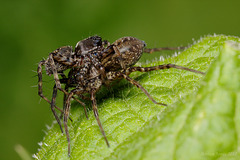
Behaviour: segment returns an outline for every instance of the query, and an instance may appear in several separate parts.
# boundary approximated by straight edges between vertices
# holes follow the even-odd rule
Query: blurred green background
[[[240,24],[240,0],[230,0],[226,1],[220,0],[203,0],[199,1],[185,0],[180,1],[176,0],[166,0],[162,1],[150,0],[146,1],[140,0],[122,0],[118,1],[108,0],[93,0],[89,1],[73,0],[69,1],[59,0],[18,0],[2,1],[0,7],[1,19],[0,17],[1,64],[1,90],[0,94],[1,106],[0,118],[1,118],[0,153],[0,160],[13,159],[20,159],[14,148],[17,144],[21,144],[31,155],[37,152],[38,144],[43,138],[46,128],[46,124],[50,125],[54,118],[49,106],[44,100],[40,101],[40,97],[37,94],[37,79],[36,75],[37,63],[44,57],[46,58],[50,52],[64,45],[70,45],[74,46],[80,40],[92,35],[98,35],[112,42],[117,39],[124,36],[133,36],[143,40],[148,44],[148,47],[157,47],[176,46],[192,44],[194,39],[197,40],[202,36],[210,34],[222,34],[239,36],[240,32],[239,28]],[[52,88],[52,81],[44,75],[45,80],[44,84],[45,88],[44,94],[50,97]],[[151,58],[146,56],[140,61]],[[162,53],[154,54],[156,58]],[[61,100],[58,105],[61,106]]]

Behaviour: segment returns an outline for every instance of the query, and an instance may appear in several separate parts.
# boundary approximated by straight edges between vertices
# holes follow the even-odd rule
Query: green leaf
[[[177,56],[169,58],[164,61],[156,61],[143,66],[153,66],[161,64],[172,63],[201,71],[207,72],[206,76],[186,71],[174,69],[156,71],[145,73],[135,73],[130,76],[139,81],[147,91],[151,94],[153,98],[159,102],[168,104],[170,106],[166,107],[153,104],[142,91],[136,87],[129,84],[125,81],[116,85],[113,90],[109,91],[104,88],[98,95],[98,99],[99,115],[111,147],[107,147],[92,112],[90,104],[88,114],[89,120],[86,119],[83,109],[78,103],[72,103],[71,115],[73,122],[68,122],[71,141],[71,159],[138,159],[225,159],[239,157],[240,139],[240,118],[240,47],[235,44],[226,43],[227,41],[240,42],[240,38],[221,35],[214,35],[205,37],[188,49]],[[42,143],[40,151],[35,156],[39,159],[68,159],[67,152],[67,142],[65,134],[61,134],[58,124],[54,123],[48,131]]]

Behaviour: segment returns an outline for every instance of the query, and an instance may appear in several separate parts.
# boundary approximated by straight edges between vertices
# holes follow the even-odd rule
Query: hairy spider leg
[[[52,98],[51,105],[51,109],[55,117],[55,118],[57,121],[59,125],[62,132],[63,133],[64,133],[62,127],[61,122],[55,110],[55,106],[54,108],[56,102],[57,90],[56,85],[54,85],[53,90]]]
[[[125,74],[121,74],[123,78],[130,82],[130,83],[134,85],[140,89],[146,94],[144,95],[148,95],[147,96],[153,103],[164,106],[167,106],[167,104],[161,103],[158,102],[153,99],[151,95],[147,92],[147,90],[136,81]]]
[[[150,67],[132,67],[128,68],[123,72],[126,74],[124,74],[120,72],[116,72],[116,75],[120,75],[125,79],[129,81],[129,82],[142,90],[148,97],[153,103],[165,106],[168,106],[165,104],[156,102],[150,95],[146,90],[145,88],[141,86],[138,82],[133,79],[131,79],[128,75],[135,71],[144,72],[155,71],[153,70],[167,69],[174,68],[188,71],[204,75],[206,73],[192,69],[187,68],[182,66],[178,66],[174,64],[165,64],[163,65],[156,66]]]
[[[38,95],[50,104],[51,104],[50,100],[46,99],[48,98],[43,95],[42,84],[42,67],[45,63],[45,61],[40,61],[38,65],[38,70],[37,68],[38,76]],[[59,111],[63,113],[63,110],[58,107],[55,105],[54,107],[59,110]]]
[[[101,121],[100,121],[97,107],[96,98],[96,91],[94,90],[92,90],[91,93],[92,106],[95,118],[96,118],[98,125],[103,136],[108,147],[110,147],[109,143],[106,136],[105,132],[102,126]]]
[[[83,89],[73,89],[69,94],[66,100],[66,107],[64,109],[64,119],[63,119],[65,131],[68,143],[68,156],[70,157],[71,152],[70,145],[70,138],[69,134],[68,127],[67,123],[70,111],[70,100],[73,96],[73,95],[77,94],[81,94],[82,90]],[[92,90],[90,94],[91,94],[91,98],[92,104],[94,115],[96,119],[101,132],[104,137],[105,140],[108,147],[110,147],[109,143],[106,136],[105,132],[103,128],[100,120],[99,117],[97,108],[96,97],[95,98],[96,91]]]
[[[49,101],[47,97],[43,95],[42,84],[42,66],[47,62],[44,60],[39,62],[37,71],[38,75],[38,95],[46,101],[51,105],[51,109],[55,107],[58,110],[62,113],[64,113],[64,111],[60,108],[56,106],[57,105],[52,106],[52,102],[50,100]],[[85,105],[85,104],[77,99],[78,98],[73,97],[74,99],[82,105],[83,105],[85,110],[86,110]],[[53,113],[56,119],[55,113],[54,111]],[[71,117],[68,118],[72,121]],[[87,113],[86,116],[87,118]],[[56,120],[58,121],[57,118]],[[61,126],[60,127],[61,129]]]
[[[68,94],[66,91],[61,88],[61,84],[59,79],[57,70],[54,62],[53,55],[54,54],[50,54],[49,57],[51,69],[54,77],[55,82],[57,89],[58,89],[63,92],[63,93]]]
[[[64,109],[64,117],[63,119],[65,131],[68,143],[68,155],[70,158],[70,152],[71,154],[70,147],[70,138],[68,128],[67,121],[68,121],[70,106],[70,100],[71,98],[77,90],[78,89],[75,89],[71,91],[68,96],[66,100],[66,103]]]
[[[61,122],[60,120],[62,117],[63,112],[61,113],[60,118],[59,120],[59,117],[58,117],[54,107],[52,106],[55,106],[56,102],[57,92],[58,88],[57,90],[56,83],[53,88],[53,91],[51,105],[51,109],[55,117],[55,118],[57,121],[59,125],[62,132],[63,133],[64,133],[62,127]],[[66,78],[66,77],[64,73],[59,73],[62,77],[63,78],[67,79]],[[63,104],[65,104],[65,100],[66,94],[64,94]],[[66,87],[67,85],[65,87],[66,92],[67,91],[68,91]],[[69,117],[69,118],[71,121],[73,120]]]
[[[65,106],[66,102],[67,96],[68,95],[64,94],[63,103],[63,109],[64,111],[64,109],[66,105]],[[87,100],[85,99],[90,100],[89,98],[82,95],[79,95],[80,98],[84,100]],[[86,118],[89,119],[87,114],[87,110],[85,106],[86,105],[83,105]],[[69,86],[66,82],[65,89],[65,91],[68,92]],[[60,117],[62,117],[63,113],[62,111],[62,113]]]
[[[165,50],[179,50],[189,48],[187,47],[163,47],[159,48],[150,48],[152,49],[148,48],[144,48],[144,52],[146,53],[150,53],[150,54],[154,52]]]
[[[68,95],[64,94],[63,101],[63,111],[64,109],[66,106],[65,107],[67,96]],[[69,87],[67,83],[65,86],[65,91],[68,92],[68,89]],[[64,113],[63,114],[62,112],[60,117],[62,118],[62,117]],[[84,106],[84,108],[85,108],[85,107]]]
[[[64,109],[64,117],[63,119],[65,131],[68,143],[68,156],[70,157],[71,150],[70,149],[70,138],[69,134],[68,127],[67,123],[70,111],[70,106],[71,108],[70,103],[70,101],[73,96],[73,95],[79,93],[79,95],[82,91],[82,89],[73,89],[68,95],[67,100],[66,98],[66,103]]]
[[[43,95],[42,84],[42,67],[45,63],[45,61],[40,61],[38,65],[37,74],[38,72],[38,95],[50,104],[50,101],[47,99],[48,98]]]
[[[205,75],[205,73],[197,70],[191,69],[186,67],[180,66],[173,64],[165,64],[156,66],[148,67],[129,67],[129,68],[125,70],[125,73],[128,75],[133,72],[137,71],[142,72],[147,72],[156,70],[167,69],[174,68],[188,71],[200,74]]]

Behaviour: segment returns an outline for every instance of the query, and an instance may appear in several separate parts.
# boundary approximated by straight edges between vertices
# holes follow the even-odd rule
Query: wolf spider
[[[185,70],[201,74],[205,74],[202,72],[173,64],[166,64],[149,67],[134,67],[133,65],[138,62],[143,52],[150,53],[162,50],[169,50],[184,49],[182,48],[159,48],[147,49],[145,42],[133,37],[124,37],[117,40],[111,44],[107,41],[102,41],[101,37],[97,36],[94,36],[78,42],[74,52],[70,46],[62,47],[49,54],[48,60],[40,61],[38,68],[38,85],[39,89],[38,92],[41,97],[51,104],[52,111],[63,133],[63,131],[60,120],[56,113],[55,108],[56,108],[63,113],[63,119],[64,127],[68,143],[68,154],[70,157],[70,140],[67,122],[68,122],[70,109],[70,100],[73,98],[79,102],[80,104],[84,106],[86,117],[87,115],[84,103],[73,96],[76,95],[83,99],[91,99],[93,111],[99,127],[107,145],[110,146],[99,118],[96,99],[96,94],[103,85],[108,86],[112,81],[125,79],[143,91],[153,103],[165,106],[168,106],[165,104],[156,102],[146,90],[138,82],[128,76],[133,72],[147,72],[156,70],[173,68]],[[52,100],[50,101],[42,94],[42,65],[45,65],[45,68],[48,75],[54,74],[55,84],[53,90]],[[58,89],[64,93],[64,105],[62,110],[55,105],[55,104]],[[63,71],[70,69],[68,76],[65,76]],[[65,84],[65,89],[61,89],[61,84]],[[90,94],[90,98],[85,96],[86,93]],[[68,92],[69,88],[73,88],[72,90]],[[59,79],[58,74],[63,78]]]

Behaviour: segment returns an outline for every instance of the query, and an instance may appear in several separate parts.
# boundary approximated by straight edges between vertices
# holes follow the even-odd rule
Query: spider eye
[[[101,46],[102,44],[102,38],[98,36],[93,36],[93,42],[94,46]]]
[[[143,42],[143,46],[146,47],[148,45],[144,42],[146,41],[141,41]]]

